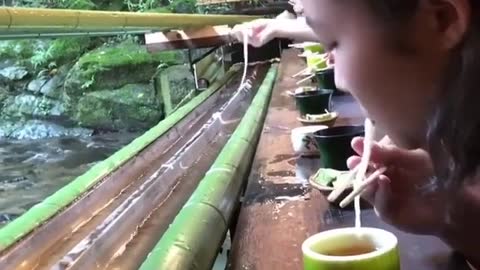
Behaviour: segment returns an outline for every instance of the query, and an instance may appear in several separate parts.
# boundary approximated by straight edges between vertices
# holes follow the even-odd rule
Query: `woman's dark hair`
[[[470,0],[471,10],[471,20],[468,31],[463,40],[454,50],[448,68],[445,72],[442,92],[436,102],[436,106],[429,120],[429,128],[427,137],[428,149],[433,161],[439,186],[447,187],[458,187],[475,176],[480,164],[480,0]],[[413,17],[419,5],[420,0],[363,0],[368,4],[368,8],[382,21],[387,28],[398,28]]]

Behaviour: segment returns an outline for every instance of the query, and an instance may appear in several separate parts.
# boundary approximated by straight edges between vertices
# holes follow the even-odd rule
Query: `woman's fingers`
[[[260,47],[266,43],[265,40],[269,41],[274,33],[272,25],[273,20],[269,19],[260,19],[245,23],[233,27],[231,32],[232,36],[240,42],[244,42],[244,36],[246,31],[248,39],[249,44],[256,47]]]
[[[419,161],[417,151],[424,151],[422,150],[408,150],[402,149],[390,143],[386,144],[382,144],[375,142],[372,145],[370,161],[375,164],[380,164],[384,166],[394,165],[398,167],[409,167],[413,165]],[[351,145],[353,149],[357,154],[361,156],[364,151],[364,137],[357,137],[352,140]]]
[[[376,214],[384,220],[389,212],[389,208],[391,208],[391,201],[393,197],[392,195],[392,191],[390,183],[391,183],[390,179],[385,175],[381,175],[376,183],[376,187],[373,193],[369,194],[369,202],[374,206]]]
[[[352,139],[351,144],[352,149],[359,155],[361,155],[363,154],[364,142],[364,138],[362,137],[356,137]]]
[[[349,170],[352,170],[359,165],[361,161],[361,157],[359,156],[351,156],[351,157],[347,159],[347,166]],[[367,169],[367,173],[372,173],[377,169],[373,164],[369,164],[368,168]]]
[[[382,174],[367,187],[362,193],[362,197],[372,204],[373,206],[375,203],[375,197],[378,187],[378,181],[385,181],[389,183],[390,181],[388,177]],[[354,169],[361,161],[361,157],[359,156],[351,156],[347,161],[347,165],[350,170]],[[376,169],[373,165],[369,165],[367,172],[369,172],[367,176],[376,171]]]
[[[378,187],[378,185],[377,181],[375,181],[366,188],[361,194],[362,198],[369,202],[371,205],[375,205],[375,195],[377,191]]]
[[[265,27],[262,31],[257,33],[255,37],[256,38],[253,38],[254,43],[252,43],[253,46],[260,47],[264,45],[273,39],[275,34],[275,30],[274,27],[269,25],[270,26]]]
[[[351,156],[351,157],[347,159],[347,167],[351,170],[353,170],[361,161],[361,157],[359,156]]]

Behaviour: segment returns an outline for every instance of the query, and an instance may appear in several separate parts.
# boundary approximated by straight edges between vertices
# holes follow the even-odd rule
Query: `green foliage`
[[[95,4],[92,1],[88,0],[58,0],[56,1],[61,1],[65,8],[72,9],[91,10],[96,8]]]
[[[222,4],[203,5],[198,7],[198,11],[199,13],[208,14],[221,14],[226,12],[227,11],[231,10],[231,8],[230,4],[226,3],[220,3]]]
[[[150,10],[157,7],[157,0],[125,0],[125,3],[130,11],[143,11]]]
[[[127,9],[125,2],[125,0],[92,0],[96,5],[98,10],[113,11],[123,11]]]
[[[48,48],[43,49],[35,51],[30,60],[33,67],[36,69],[40,67],[43,67],[53,62],[58,65],[77,58],[82,54],[86,52],[91,42],[91,39],[87,37],[75,37],[73,38],[59,38],[54,40]]]
[[[197,13],[196,0],[172,0],[170,4],[170,9],[175,13]]]
[[[145,12],[158,13],[172,13],[172,10],[167,6],[163,6],[165,7],[160,7],[148,10],[145,10]]]
[[[22,6],[42,8],[51,8],[70,9],[74,9],[89,10],[96,9],[96,5],[90,0],[24,0],[17,2],[17,6]]]
[[[36,48],[35,49],[35,44],[30,40],[16,40],[14,41],[8,41],[2,42],[1,46],[0,47],[0,59],[15,58],[26,59],[32,57]]]
[[[34,53],[30,60],[31,64],[35,70],[36,69],[39,68],[47,64],[48,60],[51,59],[51,55],[49,53],[48,49],[46,50],[39,50]]]

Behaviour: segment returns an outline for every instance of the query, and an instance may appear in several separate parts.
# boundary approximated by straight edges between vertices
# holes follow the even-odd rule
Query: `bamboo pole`
[[[155,32],[149,29],[138,29],[120,30],[122,29],[114,30],[93,29],[91,30],[77,30],[63,31],[56,29],[41,29],[27,30],[23,31],[11,29],[3,30],[3,32],[0,28],[0,40],[24,39],[39,38],[48,38],[71,37],[81,37],[85,36],[92,37],[106,36],[125,35],[143,35]]]
[[[276,79],[278,64],[274,64],[270,69],[250,106],[239,125],[197,188],[153,250],[142,265],[140,270],[179,269],[204,270],[211,269],[218,251],[227,231],[235,208],[239,203],[238,199],[250,164],[254,154],[258,139],[268,107],[274,83]]]
[[[198,27],[210,25],[232,25],[252,20],[259,17],[252,16],[236,15],[213,15],[191,14],[140,13],[134,12],[122,12],[100,11],[78,10],[49,9],[31,8],[22,8],[0,7],[0,31],[6,32],[19,31],[23,31],[27,29],[74,30],[97,29],[120,29],[126,31],[131,28],[143,28],[147,29],[170,28],[183,28]]]

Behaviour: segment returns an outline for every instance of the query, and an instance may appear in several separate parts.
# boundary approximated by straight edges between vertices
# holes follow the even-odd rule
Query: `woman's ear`
[[[441,47],[445,49],[451,49],[457,46],[461,42],[469,27],[471,17],[471,7],[470,0],[423,0],[421,2],[422,8],[430,14],[429,18],[431,19],[431,25],[437,33]]]

